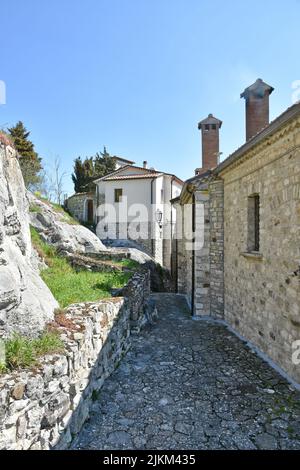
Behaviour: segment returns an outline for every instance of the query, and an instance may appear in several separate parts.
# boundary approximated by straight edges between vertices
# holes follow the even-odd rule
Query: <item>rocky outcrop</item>
[[[71,218],[68,218],[66,213],[62,211],[57,211],[48,201],[42,201],[29,192],[27,193],[32,212],[30,212],[30,224],[37,230],[44,241],[56,247],[57,250],[62,253],[80,253],[104,251],[107,249],[95,234],[85,227],[76,223],[72,222]]]
[[[24,183],[15,150],[11,147],[0,142],[0,336],[7,336],[12,332],[18,332],[30,335],[34,335],[43,329],[44,325],[53,318],[53,311],[58,305],[48,288],[41,279],[31,263],[32,255],[32,250],[29,225],[29,212]]]

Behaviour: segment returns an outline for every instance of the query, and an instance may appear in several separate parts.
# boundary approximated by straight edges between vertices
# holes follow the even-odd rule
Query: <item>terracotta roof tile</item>
[[[122,175],[112,175],[107,177],[102,180],[106,181],[127,180],[140,179],[149,179],[156,178],[163,175],[163,173],[160,173],[155,172],[151,173],[140,174]]]

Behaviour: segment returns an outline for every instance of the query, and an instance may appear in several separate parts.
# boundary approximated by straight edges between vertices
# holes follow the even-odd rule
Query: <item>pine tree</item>
[[[8,129],[9,132],[13,140],[14,144],[19,156],[19,161],[23,176],[26,187],[32,189],[40,180],[40,173],[42,169],[41,159],[36,152],[34,148],[34,145],[29,139],[30,132],[26,129],[23,123],[20,121],[13,127]]]
[[[98,178],[102,177],[115,170],[115,161],[110,155],[104,146],[103,152],[98,153],[93,157],[88,157],[82,161],[81,157],[76,158],[74,162],[74,173],[72,174],[72,178],[74,185],[75,192],[82,192],[93,191],[95,187],[93,181]]]
[[[97,179],[98,178],[102,177],[114,171],[115,169],[115,161],[107,151],[106,147],[104,145],[104,149],[103,152],[97,153],[95,157],[94,164],[94,171]]]
[[[76,193],[83,192],[85,190],[81,188],[83,188],[85,183],[84,180],[84,173],[83,164],[81,158],[82,157],[79,157],[75,159],[74,164],[74,173],[72,174],[72,178],[74,185],[74,189]]]

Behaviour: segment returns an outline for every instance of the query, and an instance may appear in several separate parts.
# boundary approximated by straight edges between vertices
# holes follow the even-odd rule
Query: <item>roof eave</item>
[[[247,152],[260,143],[265,139],[271,136],[278,131],[281,127],[300,115],[300,102],[299,102],[289,108],[263,129],[250,140],[244,144],[221,163],[213,170],[213,175],[219,175],[226,169],[230,166],[235,163],[247,153]]]

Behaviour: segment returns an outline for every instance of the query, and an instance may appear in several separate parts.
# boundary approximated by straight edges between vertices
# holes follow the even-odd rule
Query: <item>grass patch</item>
[[[0,372],[4,373],[11,370],[31,367],[38,364],[38,358],[48,354],[61,353],[64,349],[64,345],[62,341],[56,333],[45,331],[38,339],[31,339],[16,333],[12,338],[5,341],[6,363],[0,365]]]
[[[6,364],[2,363],[0,363],[0,375],[5,374],[7,372],[7,368]]]
[[[124,260],[113,262],[115,264],[123,267],[130,270],[137,270],[139,267],[139,263],[131,259],[124,259]]]
[[[77,220],[72,217],[70,213],[65,210],[61,205],[54,203],[51,202],[50,204],[54,211],[62,215],[63,215],[64,219],[65,222],[71,225],[80,225],[80,224]]]
[[[137,265],[133,260],[125,260],[121,262],[128,270],[128,272],[92,272],[84,270],[76,271],[69,263],[66,258],[59,256],[56,252],[55,248],[42,241],[37,231],[31,226],[31,235],[33,245],[49,267],[41,272],[41,277],[47,285],[58,302],[62,309],[74,303],[93,302],[105,298],[111,297],[111,290],[114,288],[120,288],[127,284],[133,273],[128,269],[136,269]]]
[[[68,224],[71,225],[78,225],[80,224],[77,220],[72,217],[70,213],[65,210],[61,205],[52,202],[48,199],[42,196],[39,192],[35,192],[35,196],[42,202],[46,204],[52,208],[55,212],[63,216],[63,221]],[[42,213],[42,209],[37,206],[38,205],[32,204],[30,207],[30,212]]]
[[[34,204],[30,205],[29,211],[33,213],[41,213],[42,211],[40,207]]]
[[[80,225],[79,221],[73,218],[68,212],[64,211],[64,222],[65,222],[70,225]]]
[[[35,352],[37,356],[43,356],[48,354],[59,353],[63,351],[64,349],[64,345],[62,341],[58,335],[52,332],[46,331],[41,336],[41,337],[33,341],[34,344],[33,344]]]
[[[30,226],[31,238],[32,243],[34,247],[40,256],[42,258],[43,258],[48,266],[51,266],[54,259],[57,257],[55,248],[52,246],[44,242],[37,231],[34,227]]]
[[[113,273],[82,271],[76,272],[68,263],[64,258],[57,258],[52,261],[52,266],[41,272],[41,276],[51,291],[62,309],[74,303],[91,302],[99,300],[103,298],[111,297],[111,290],[114,288],[121,288],[127,283],[131,276],[130,272],[119,272]]]

